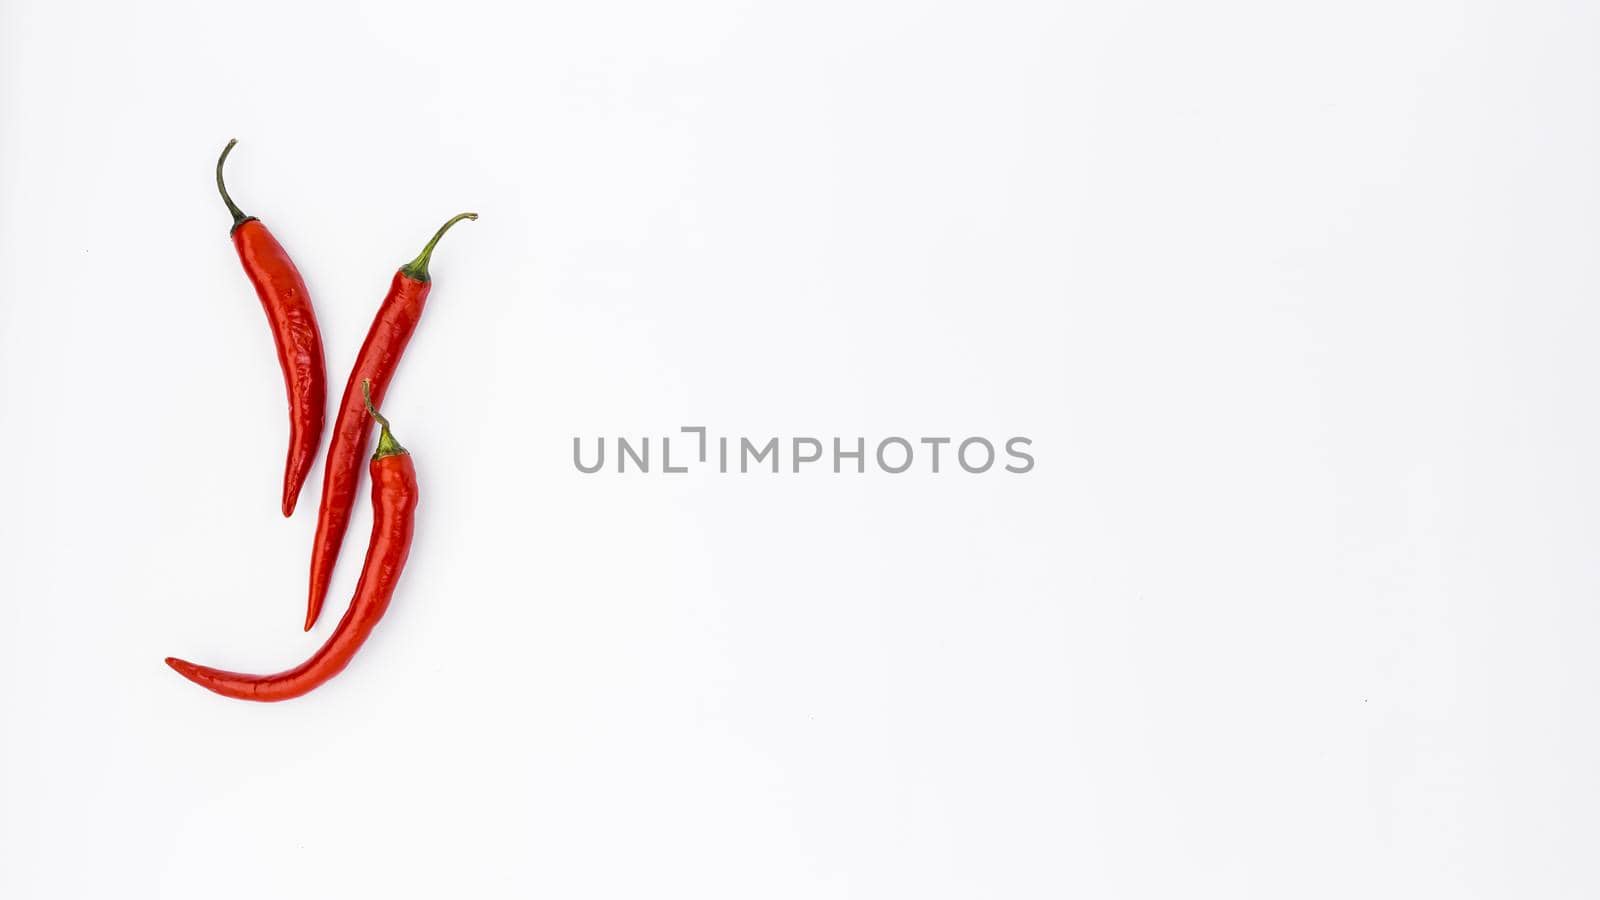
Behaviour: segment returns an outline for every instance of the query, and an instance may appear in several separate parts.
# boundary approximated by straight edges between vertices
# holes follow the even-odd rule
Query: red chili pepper
[[[414,260],[398,270],[365,339],[349,377],[334,426],[326,462],[317,527],[310,567],[309,599],[304,628],[309,632],[317,619],[326,596],[359,487],[360,456],[370,436],[371,420],[365,413],[360,392],[362,381],[370,381],[373,402],[381,406],[390,380],[417,325],[431,287],[428,265],[434,248],[447,230],[463,219],[477,220],[477,213],[462,213],[445,222]]]
[[[322,342],[310,296],[292,260],[264,224],[254,217],[245,215],[229,196],[223,181],[223,164],[237,141],[229,140],[216,165],[216,185],[235,221],[230,234],[247,276],[256,291],[271,326],[288,396],[290,431],[281,505],[284,517],[292,515],[302,485],[314,461],[325,421],[326,377]]]
[[[331,679],[346,667],[387,609],[410,550],[414,532],[414,512],[417,502],[417,480],[411,456],[393,439],[388,421],[372,406],[367,382],[362,381],[366,409],[381,427],[378,445],[370,464],[374,513],[373,530],[363,570],[349,609],[321,648],[310,659],[295,668],[272,675],[253,675],[215,669],[170,657],[165,662],[185,678],[226,697],[265,702],[279,701],[301,696]]]

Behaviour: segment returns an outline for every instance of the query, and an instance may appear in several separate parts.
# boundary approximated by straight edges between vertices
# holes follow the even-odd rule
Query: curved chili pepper
[[[388,421],[372,406],[367,382],[362,382],[368,412],[381,427],[378,445],[370,463],[374,513],[373,530],[363,570],[349,609],[321,648],[310,659],[295,668],[272,675],[253,675],[215,669],[168,656],[166,663],[184,677],[222,696],[264,702],[281,701],[301,696],[331,679],[346,667],[387,609],[410,550],[414,531],[414,511],[418,500],[415,468],[408,452],[393,439]]]
[[[216,165],[216,183],[221,196],[235,220],[230,235],[244,269],[259,298],[271,326],[288,397],[290,428],[281,506],[284,517],[291,516],[304,481],[314,461],[325,421],[326,377],[322,342],[310,296],[292,260],[267,228],[255,217],[245,215],[229,196],[223,180],[223,164],[237,141],[229,140]]]
[[[446,231],[462,219],[477,220],[477,213],[461,213],[440,228],[415,259],[398,270],[363,343],[348,380],[334,426],[325,467],[317,527],[310,567],[309,596],[304,628],[308,631],[314,626],[326,596],[354,504],[359,482],[360,456],[370,436],[371,419],[366,415],[359,390],[363,381],[370,381],[373,402],[381,406],[390,380],[417,325],[432,284],[428,269],[432,252]]]

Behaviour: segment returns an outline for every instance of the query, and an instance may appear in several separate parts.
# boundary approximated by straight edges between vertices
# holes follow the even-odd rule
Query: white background
[[[1594,897],[1600,746],[1600,428],[1600,184],[1600,10],[1581,2],[1133,3],[75,3],[5,0],[0,23],[0,896],[20,898]],[[451,213],[478,210],[438,250],[432,300],[386,405],[421,474],[418,541],[392,610],[349,671],[303,700],[271,706],[225,701],[176,677],[163,656],[269,672],[308,656],[343,612],[366,539],[366,488],[321,626],[299,632],[320,462],[292,521],[277,514],[285,435],[281,379],[260,307],[240,274],[210,167],[231,136],[230,187],[291,251],[316,298],[335,396],[390,276]],[[731,435],[1033,437],[1038,467],[1028,474],[579,475],[571,437],[663,435],[688,424]]]

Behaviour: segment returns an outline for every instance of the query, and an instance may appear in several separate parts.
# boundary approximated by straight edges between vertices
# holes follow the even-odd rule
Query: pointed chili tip
[[[286,476],[281,502],[281,510],[284,518],[291,518],[296,507],[299,493],[300,485],[297,481]]]
[[[308,632],[313,628],[320,610],[315,611],[308,609],[307,615],[303,627],[303,631]]]
[[[216,181],[219,192],[234,220],[233,228],[236,229],[245,222],[254,218],[243,213],[231,198],[225,186],[223,175],[223,166],[231,151],[237,143],[237,139],[230,139],[219,157],[216,166]]]
[[[478,214],[474,212],[464,212],[453,217],[442,226],[438,230],[415,259],[401,268],[401,273],[419,282],[427,282],[431,280],[428,268],[432,253],[440,240],[447,231],[458,222],[465,220],[478,220]]]

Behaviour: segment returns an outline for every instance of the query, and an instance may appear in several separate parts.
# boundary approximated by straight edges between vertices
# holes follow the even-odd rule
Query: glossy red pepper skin
[[[417,326],[432,285],[427,266],[433,247],[449,227],[464,218],[477,219],[473,213],[458,215],[438,231],[417,260],[398,270],[367,334],[351,372],[335,420],[325,467],[317,527],[310,564],[308,604],[303,628],[309,631],[317,620],[328,591],[359,488],[360,462],[373,425],[362,400],[361,383],[369,380],[373,403],[380,408],[401,358]]]
[[[302,485],[314,462],[325,422],[326,378],[323,345],[310,295],[292,259],[259,218],[244,215],[229,197],[222,180],[222,166],[235,143],[231,140],[217,162],[217,185],[236,223],[229,233],[247,278],[255,290],[271,328],[287,394],[290,429],[280,509],[286,518],[293,514]]]
[[[319,514],[310,569],[310,593],[304,628],[309,631],[319,616],[349,523],[359,486],[360,462],[370,438],[372,421],[365,411],[360,388],[362,380],[370,380],[373,403],[380,408],[400,359],[415,330],[431,287],[431,282],[420,282],[397,272],[364,341],[350,375],[336,417],[326,461]]]
[[[166,661],[175,671],[197,684],[225,697],[262,702],[275,702],[302,696],[334,677],[348,665],[387,610],[409,553],[414,533],[414,514],[418,495],[415,469],[410,456],[403,452],[373,459],[370,465],[373,488],[374,524],[365,563],[349,609],[321,648],[304,663],[286,671],[269,675],[254,675],[221,670],[169,657]]]
[[[304,481],[314,462],[325,422],[326,396],[326,376],[322,342],[310,296],[295,265],[267,228],[258,219],[250,218],[233,228],[231,237],[247,277],[255,289],[271,326],[288,399],[290,429],[280,509],[285,517],[292,516]]]

